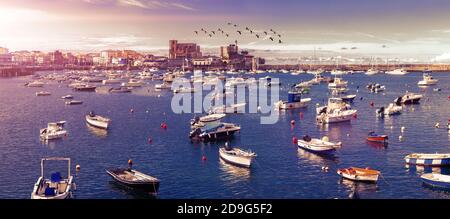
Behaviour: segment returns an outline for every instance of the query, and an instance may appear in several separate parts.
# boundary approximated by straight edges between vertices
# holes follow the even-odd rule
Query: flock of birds
[[[228,21],[227,25],[233,27],[236,34],[242,35],[247,32],[248,33],[253,36],[254,36],[258,39],[260,39],[263,35],[261,34],[264,34],[265,38],[263,39],[269,39],[273,42],[277,42],[277,39],[279,44],[284,43],[281,39],[281,34],[277,33],[275,30],[271,29],[267,31],[263,31],[262,33],[259,33],[254,30],[253,30],[247,26],[246,28],[245,26],[245,31],[241,30],[240,29],[238,24],[234,24]],[[199,29],[201,30],[195,30],[194,32],[196,35],[203,34],[207,36],[212,37],[216,36],[220,34],[226,37],[226,38],[230,37],[230,33],[226,32],[223,28],[219,28],[216,30],[207,30],[204,28]],[[278,37],[278,39],[274,38]]]

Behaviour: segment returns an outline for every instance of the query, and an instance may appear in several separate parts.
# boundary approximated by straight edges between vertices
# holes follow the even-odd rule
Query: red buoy
[[[163,129],[167,129],[167,125],[164,121],[161,125],[162,130]]]
[[[148,140],[148,144],[151,144],[152,142],[152,138],[149,137]]]
[[[357,114],[356,113],[352,116],[356,119],[357,118]]]
[[[202,158],[203,161],[206,161],[207,159],[205,155],[203,155]]]
[[[303,112],[300,112],[300,118],[303,119]]]
[[[299,143],[298,142],[298,139],[294,136],[292,139],[292,143],[295,144]]]
[[[295,125],[295,121],[293,120],[292,119],[290,123],[292,124],[290,125]]]
[[[372,106],[374,106],[374,102],[372,101],[370,104],[370,106],[374,107]]]

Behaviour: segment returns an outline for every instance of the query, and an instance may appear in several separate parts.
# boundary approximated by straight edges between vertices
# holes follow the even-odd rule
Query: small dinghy
[[[428,166],[446,166],[450,165],[450,154],[440,154],[436,153],[434,154],[418,153],[414,153],[408,155],[404,158],[407,164],[411,165]]]
[[[68,99],[72,99],[75,98],[71,95],[64,95],[66,96],[62,96],[61,99],[70,100]]]
[[[120,184],[131,188],[136,189],[155,194],[158,192],[160,181],[156,178],[137,171],[130,168],[127,169],[123,168],[118,168],[116,169],[107,169],[106,171],[114,180]]]
[[[383,143],[386,143],[388,139],[388,136],[386,135],[381,135],[377,134],[373,131],[368,134],[367,141]]]
[[[75,188],[75,184],[73,181],[73,177],[70,171],[70,158],[57,158],[45,158],[41,159],[41,175],[38,179],[34,186],[33,192],[31,194],[31,199],[66,199],[72,197],[72,192]],[[56,172],[51,174],[51,179],[44,179],[44,165],[45,161],[67,161],[68,165],[68,173],[67,178],[62,178],[60,172]]]
[[[112,121],[108,118],[97,115],[93,112],[92,111],[87,115],[86,116],[86,120],[88,124],[98,128],[104,129],[108,129],[109,126],[111,122]]]
[[[69,100],[71,101],[66,101],[65,104],[68,105],[79,105],[83,103],[82,101],[74,100]]]
[[[50,92],[44,91],[39,91],[41,92],[36,92],[36,94],[34,95],[39,96],[49,96],[52,94]]]
[[[421,178],[424,184],[434,187],[446,189],[450,189],[450,176],[436,173],[426,173],[428,174],[424,174],[419,178]]]
[[[341,97],[340,98],[345,102],[349,103],[353,102],[354,98],[355,100],[356,95],[352,94],[353,95],[348,95]]]
[[[247,151],[237,148],[232,148],[227,144],[226,143],[224,147],[219,149],[219,155],[221,159],[228,163],[238,166],[245,167],[249,168],[250,167],[253,160],[257,155],[253,152],[249,151]]]
[[[341,147],[342,143],[340,142],[329,142],[327,137],[326,136],[321,140],[322,139],[311,138],[310,136],[306,135],[301,139],[297,140],[298,148],[299,148],[313,152],[318,153],[330,153],[334,152],[337,148]]]
[[[379,175],[381,174],[380,171],[369,169],[371,168],[365,168],[349,167],[351,168],[339,169],[337,170],[337,174],[343,177],[344,178],[355,181],[372,182],[377,182]]]

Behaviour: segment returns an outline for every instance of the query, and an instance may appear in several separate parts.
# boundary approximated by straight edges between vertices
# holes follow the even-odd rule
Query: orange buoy
[[[130,165],[130,167],[133,163],[132,159],[129,159],[128,161],[128,165]]]
[[[295,144],[299,143],[298,142],[298,139],[294,136],[292,139],[292,143]]]

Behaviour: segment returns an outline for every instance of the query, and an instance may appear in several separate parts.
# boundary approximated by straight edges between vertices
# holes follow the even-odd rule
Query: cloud
[[[121,6],[134,7],[146,9],[178,9],[191,11],[195,11],[195,9],[191,7],[181,3],[171,2],[161,1],[157,1],[151,0],[153,1],[145,0],[117,0],[117,4]],[[86,0],[89,1],[93,1],[91,0]]]
[[[118,0],[118,4],[122,6],[129,6],[143,8],[147,9],[150,7],[148,6],[142,2],[138,0]]]
[[[450,52],[447,52],[442,54],[438,56],[437,56],[431,60],[434,61],[450,61]]]

